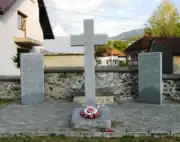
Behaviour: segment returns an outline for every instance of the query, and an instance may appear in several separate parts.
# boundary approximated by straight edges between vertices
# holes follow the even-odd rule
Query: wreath
[[[91,106],[87,106],[85,109],[80,112],[80,115],[85,118],[93,119],[99,117],[100,115],[100,113],[97,108]]]

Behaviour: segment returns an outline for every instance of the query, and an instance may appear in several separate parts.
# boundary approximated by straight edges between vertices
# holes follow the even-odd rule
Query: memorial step
[[[99,88],[101,89],[97,89],[96,92],[96,98],[97,104],[110,104],[114,102],[114,95],[112,91],[110,89],[106,88]],[[74,91],[73,96],[74,94],[73,101],[74,102],[81,104],[84,104],[85,102],[85,91],[82,87],[82,89],[77,89],[79,90]]]

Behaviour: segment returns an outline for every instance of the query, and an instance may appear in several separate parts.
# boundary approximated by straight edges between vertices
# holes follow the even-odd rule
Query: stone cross
[[[108,35],[98,34],[100,35],[95,35],[94,32],[94,21],[90,19],[88,20],[84,20],[84,34],[80,35],[74,35],[70,36],[71,47],[72,46],[84,46],[84,61],[85,79],[85,101],[86,105],[96,107],[96,89],[95,84],[95,67],[94,50],[94,46],[97,45],[103,45],[108,44]]]

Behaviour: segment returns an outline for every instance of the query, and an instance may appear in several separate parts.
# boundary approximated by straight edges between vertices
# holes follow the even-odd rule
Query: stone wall
[[[55,99],[56,100],[61,99],[72,100],[75,94],[74,92],[76,92],[84,87],[84,78],[83,73],[45,73],[45,97],[47,100],[51,100]],[[108,88],[110,92],[113,92],[114,96],[114,98],[116,101],[136,99],[138,96],[138,80],[137,73],[129,73],[125,72],[127,73],[96,73],[96,83],[97,83],[96,87],[99,88]],[[20,99],[20,79],[11,79],[9,76],[8,80],[4,78],[0,77],[0,99],[6,99],[15,100]],[[164,99],[170,101],[176,102],[180,102],[180,77],[171,78],[167,77],[165,78],[164,79]]]
[[[164,100],[167,101],[178,103],[180,103],[180,81],[179,79],[177,80],[164,80],[164,90],[163,97],[164,95]]]
[[[65,99],[72,100],[73,96],[74,96],[74,92],[76,92],[84,87],[84,77],[83,73],[46,73],[45,76],[45,96],[47,100],[58,99]],[[96,73],[96,83],[97,83],[96,87],[98,88],[107,89],[107,87],[111,93],[112,91],[116,100],[128,99],[132,99],[136,97],[137,97],[137,73],[132,75],[133,74],[127,73]],[[20,81],[16,80],[17,81],[11,81],[9,78],[8,81],[3,80],[5,79],[0,78],[0,99],[20,99]]]

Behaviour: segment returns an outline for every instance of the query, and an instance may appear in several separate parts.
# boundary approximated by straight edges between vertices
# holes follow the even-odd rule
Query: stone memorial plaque
[[[158,52],[151,52],[147,53],[140,53],[138,59],[138,74],[139,92],[139,101],[142,102],[153,104],[161,104],[162,102],[163,85],[162,78],[162,53]]]
[[[21,100],[22,104],[28,105],[29,104],[36,104],[40,103],[44,101],[44,66],[43,62],[44,58],[42,54],[38,53],[24,53],[22,54],[21,55],[21,93]]]

